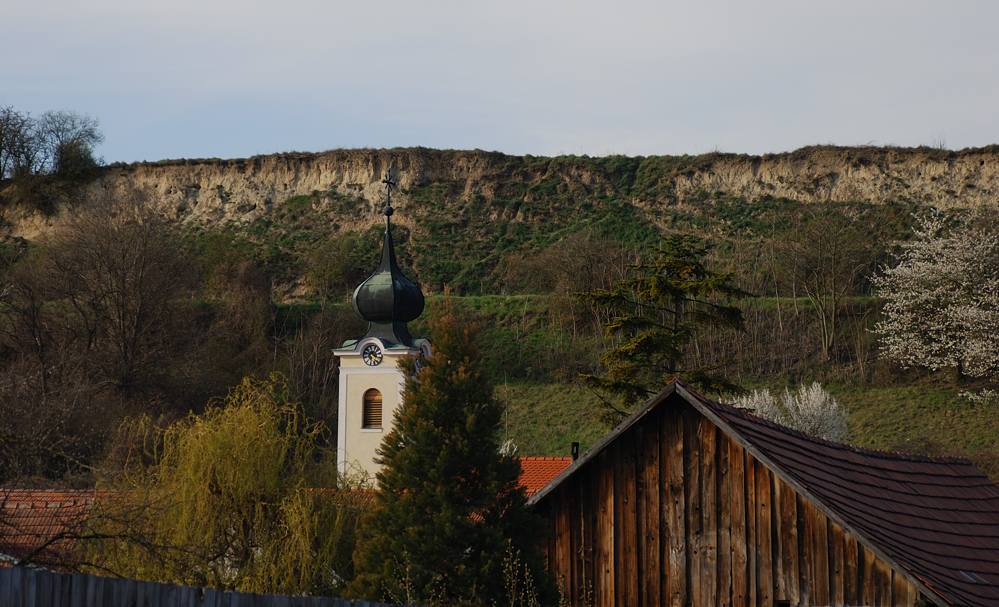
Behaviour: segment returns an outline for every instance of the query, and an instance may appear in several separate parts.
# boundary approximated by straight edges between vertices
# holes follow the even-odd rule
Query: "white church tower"
[[[391,428],[394,413],[401,404],[401,393],[405,378],[397,366],[401,357],[419,355],[430,356],[430,343],[424,339],[414,339],[408,332],[407,323],[419,317],[424,308],[424,297],[419,287],[405,277],[397,265],[391,234],[390,218],[394,211],[391,205],[391,190],[396,185],[387,171],[384,181],[387,191],[387,202],[382,211],[386,218],[386,228],[380,264],[374,273],[356,288],[352,296],[353,309],[358,316],[370,323],[366,333],[360,340],[349,340],[333,352],[340,359],[337,457],[341,473],[346,474],[363,471],[372,478],[378,468],[376,451],[385,435]]]

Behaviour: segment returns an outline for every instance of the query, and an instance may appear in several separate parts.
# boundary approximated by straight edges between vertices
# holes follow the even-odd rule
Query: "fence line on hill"
[[[112,578],[78,573],[66,574],[37,569],[0,566],[0,607],[398,607],[380,603],[333,598],[248,594],[118,578]]]

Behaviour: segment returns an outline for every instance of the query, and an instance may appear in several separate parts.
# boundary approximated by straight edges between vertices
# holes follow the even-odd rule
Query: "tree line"
[[[47,111],[36,117],[27,112],[18,111],[11,106],[0,107],[0,179],[49,174],[70,175],[84,172],[98,165],[100,161],[95,155],[95,148],[104,141],[97,119],[74,111]]]
[[[271,279],[248,242],[233,231],[186,236],[152,212],[141,193],[108,187],[69,208],[73,218],[39,247],[8,246],[0,263],[3,279],[0,349],[0,457],[4,483],[98,485],[139,501],[109,502],[93,523],[90,567],[127,575],[230,588],[313,593],[348,592],[366,598],[461,602],[512,594],[533,578],[540,596],[552,597],[529,546],[539,538],[515,485],[516,468],[497,446],[500,409],[479,359],[481,340],[448,310],[428,323],[441,358],[408,369],[406,405],[380,454],[387,467],[379,482],[389,490],[361,504],[350,480],[336,476],[331,442],[336,390],[334,347],[363,330],[348,308],[320,305],[307,313],[274,306]],[[561,377],[562,382],[579,377],[604,394],[610,417],[624,415],[676,374],[717,392],[739,388],[738,368],[784,357],[768,371],[778,376],[806,358],[862,372],[869,341],[876,341],[884,358],[909,366],[954,369],[956,377],[994,380],[999,366],[999,249],[991,213],[919,216],[913,231],[908,208],[829,205],[787,207],[758,219],[751,229],[723,231],[714,238],[677,230],[664,234],[659,246],[637,251],[594,232],[578,231],[549,246],[543,256],[518,251],[503,258],[498,275],[503,292],[545,294],[547,317],[564,365],[595,344],[604,353]],[[338,292],[364,272],[358,237],[346,235],[316,253],[305,275],[324,293]],[[823,401],[826,396],[803,385],[797,397],[754,396],[783,412]],[[781,345],[791,335],[803,340],[798,352]]]
[[[3,482],[90,484],[94,469],[113,446],[116,428],[125,417],[149,414],[165,423],[204,409],[210,399],[221,396],[247,376],[265,377],[276,370],[287,376],[296,399],[304,403],[311,418],[329,421],[335,414],[336,367],[331,350],[363,329],[348,308],[322,306],[308,314],[278,309],[271,299],[271,281],[249,248],[239,240],[221,234],[192,243],[150,209],[141,192],[108,187],[66,209],[70,217],[51,237],[30,247],[18,241],[7,242],[0,257],[3,289],[0,293],[0,472]]]

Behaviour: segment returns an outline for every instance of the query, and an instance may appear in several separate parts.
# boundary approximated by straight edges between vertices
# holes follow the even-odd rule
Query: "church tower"
[[[409,334],[407,323],[419,317],[424,308],[424,297],[419,287],[404,276],[397,264],[391,234],[390,219],[394,211],[391,205],[391,190],[396,184],[386,171],[387,202],[382,212],[387,219],[380,264],[373,274],[356,288],[352,296],[352,306],[358,316],[369,322],[368,330],[361,339],[347,341],[333,353],[340,359],[337,456],[340,473],[347,474],[361,470],[372,478],[380,465],[375,463],[376,451],[386,433],[390,430],[394,413],[401,404],[401,394],[405,379],[398,367],[400,357],[419,355],[430,356],[430,343],[424,339],[415,339]]]

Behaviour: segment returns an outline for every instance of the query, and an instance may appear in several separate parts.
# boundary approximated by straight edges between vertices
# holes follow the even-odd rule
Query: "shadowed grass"
[[[572,441],[579,441],[582,454],[609,430],[597,419],[598,409],[597,398],[586,389],[578,386],[555,384],[516,383],[496,385],[496,396],[506,404],[504,438],[509,437],[518,447],[517,456],[569,456]]]

